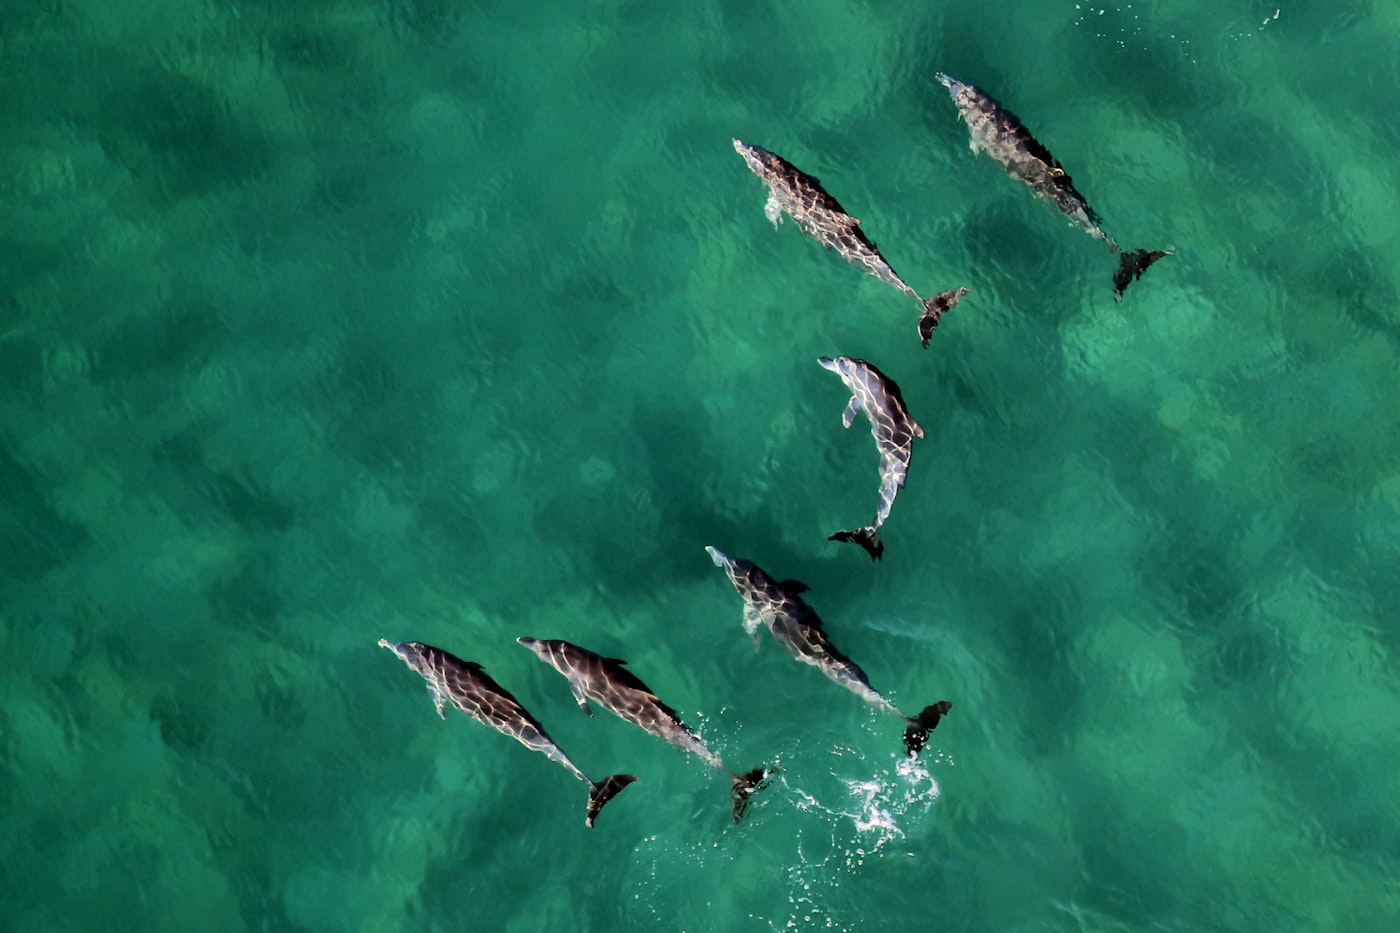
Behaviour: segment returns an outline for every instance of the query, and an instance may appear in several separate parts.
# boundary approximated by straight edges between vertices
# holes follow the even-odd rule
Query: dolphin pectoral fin
[[[847,429],[851,428],[857,413],[862,409],[858,397],[853,395],[843,411],[842,416],[843,426]]]
[[[776,192],[770,189],[769,194],[764,209],[765,215],[776,228],[783,221],[783,207],[777,196]]]
[[[429,689],[432,694],[436,710],[441,719],[446,719],[445,708],[447,697],[443,689],[437,683],[429,683]]]
[[[911,757],[917,756],[924,746],[929,732],[936,728],[942,716],[947,714],[951,707],[951,703],[947,701],[940,701],[927,707],[916,716],[906,720],[907,725],[904,736],[904,743],[908,752]]]
[[[586,825],[591,829],[594,825],[594,821],[604,805],[613,797],[631,783],[638,779],[633,775],[627,774],[614,774],[597,783],[590,783],[590,790],[586,813]]]
[[[582,685],[577,681],[571,678],[569,681],[570,688],[579,706],[586,715],[592,717],[593,713],[589,704],[587,694]]]
[[[750,603],[745,602],[743,626],[751,638],[756,652],[760,650],[760,643],[758,629],[762,622],[761,612]]]

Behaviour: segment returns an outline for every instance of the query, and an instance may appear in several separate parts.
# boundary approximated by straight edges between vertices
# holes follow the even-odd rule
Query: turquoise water
[[[15,930],[1167,930],[1394,929],[1400,921],[1400,584],[1400,265],[1399,9],[1390,3],[849,3],[309,3],[53,2],[0,11],[0,839],[0,926]],[[834,641],[901,707],[954,702],[918,763],[902,760],[898,723],[742,631],[739,602],[705,545],[805,581]],[[1125,246],[1176,249],[1114,304],[1111,255],[969,147],[937,71],[983,86],[1027,121]],[[623,658],[735,768],[781,767],[740,827],[729,823],[726,781],[701,762],[609,715],[581,716],[561,679],[513,641],[556,636]],[[914,302],[763,216],[764,189],[730,147],[733,136],[768,147],[822,178],[915,289],[972,288],[921,351]],[[375,641],[421,639],[486,665],[591,776],[630,770],[641,778],[585,830],[583,788],[556,765],[459,714],[440,722],[421,681]],[[866,357],[895,378],[924,428],[878,564],[824,536],[868,517],[876,502],[876,453],[863,424],[841,431],[845,389],[814,361],[831,353]]]

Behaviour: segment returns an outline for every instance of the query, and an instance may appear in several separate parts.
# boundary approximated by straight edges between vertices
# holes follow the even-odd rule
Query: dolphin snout
[[[716,566],[725,567],[729,562],[728,557],[712,546],[707,546],[705,549]]]

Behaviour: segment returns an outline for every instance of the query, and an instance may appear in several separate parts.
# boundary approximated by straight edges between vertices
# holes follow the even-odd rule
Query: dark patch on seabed
[[[1391,929],[1396,926],[1398,582],[1396,220],[1389,172],[1400,131],[1391,8],[1358,0],[1261,13],[1036,3],[864,7],[816,0],[795,17],[730,1],[685,6],[318,0],[296,7],[256,0],[140,11],[98,1],[11,3],[0,18],[0,632],[9,664],[0,680],[1,923],[20,929],[667,928]],[[900,705],[944,696],[956,707],[910,769],[882,721],[767,643],[754,654],[705,544],[810,583],[834,637]],[[511,640],[534,629],[626,655],[728,761],[779,764],[785,773],[737,830],[717,795],[724,779],[623,724],[590,717]],[[438,719],[420,684],[402,684],[374,642],[429,638],[486,663],[590,774],[630,768],[641,780],[590,834],[576,785],[502,737]],[[973,288],[923,351],[914,344],[914,306],[762,217],[762,194],[732,153],[733,136],[792,148],[859,217],[911,286]],[[869,443],[843,431],[816,356],[869,357],[900,384],[925,432],[882,564],[823,539],[868,497]],[[1178,248],[1111,302],[1112,255],[969,149],[937,71],[993,89],[1064,162],[1125,247]]]
[[[0,488],[3,492],[4,509],[0,519],[0,579],[8,578],[16,582],[37,580],[74,559],[91,540],[87,528],[64,519],[45,499],[48,487],[12,457],[9,451],[0,446]]]

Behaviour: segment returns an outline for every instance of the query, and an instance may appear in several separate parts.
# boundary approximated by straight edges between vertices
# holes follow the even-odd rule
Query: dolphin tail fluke
[[[1172,255],[1172,250],[1153,250],[1137,249],[1137,250],[1119,252],[1119,266],[1113,277],[1114,299],[1120,302],[1127,287],[1141,276],[1144,271],[1160,259]]]
[[[875,525],[870,525],[859,529],[851,530],[841,530],[829,536],[828,540],[835,541],[856,543],[866,550],[873,560],[877,561],[881,559],[884,548],[884,542],[879,538]]]
[[[917,715],[906,720],[907,725],[904,736],[904,742],[910,756],[917,756],[924,746],[929,732],[936,728],[942,716],[947,714],[951,707],[951,703],[947,701],[940,701],[927,707]]]
[[[923,347],[927,348],[929,340],[933,331],[938,325],[943,313],[957,304],[959,300],[969,292],[968,287],[960,287],[948,290],[923,301],[923,312],[918,324],[918,328]]]
[[[590,789],[586,815],[586,825],[592,829],[596,818],[605,804],[613,797],[631,783],[637,780],[635,776],[628,774],[615,774],[609,776],[600,782],[590,782]]]
[[[746,811],[752,796],[763,787],[774,770],[764,768],[758,768],[740,775],[732,775],[733,819],[736,824],[741,821]]]

